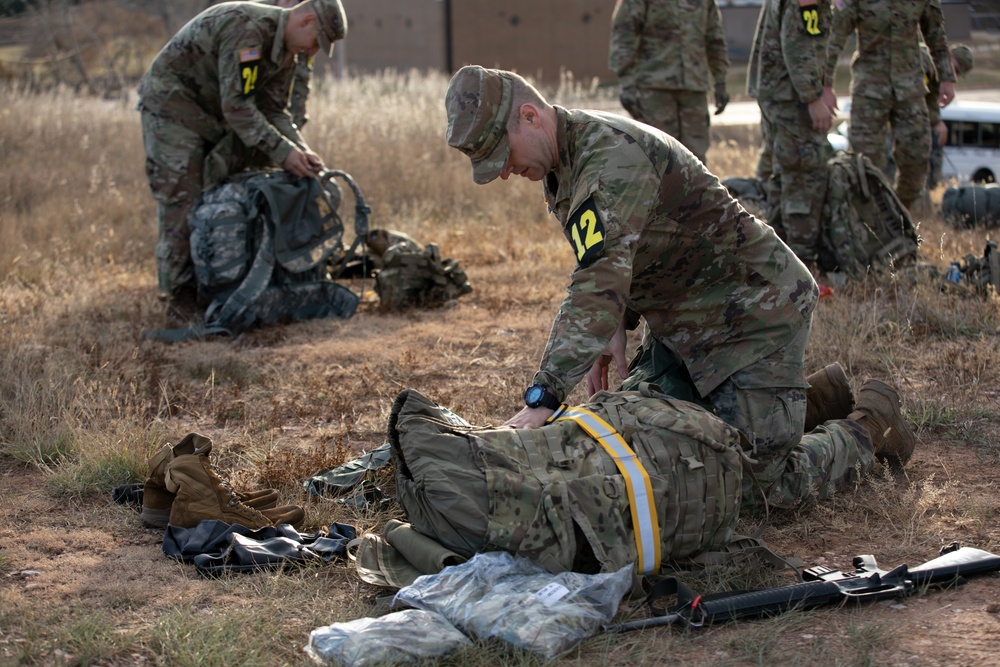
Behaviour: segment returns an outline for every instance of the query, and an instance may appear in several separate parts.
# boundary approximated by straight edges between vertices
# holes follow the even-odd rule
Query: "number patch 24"
[[[590,196],[569,218],[569,234],[579,265],[586,265],[603,251],[605,243],[605,226],[598,213],[594,198]]]

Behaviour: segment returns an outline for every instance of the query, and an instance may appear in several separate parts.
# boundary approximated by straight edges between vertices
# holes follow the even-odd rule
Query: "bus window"
[[[974,146],[978,145],[978,130],[977,123],[965,121],[952,121],[950,125],[950,134],[949,143],[953,146]]]
[[[996,123],[985,123],[980,123],[980,146],[987,148],[996,148],[1000,147],[1000,126]]]

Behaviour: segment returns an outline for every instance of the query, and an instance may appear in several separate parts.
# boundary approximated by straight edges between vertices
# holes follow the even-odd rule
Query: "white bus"
[[[959,181],[984,182],[996,182],[1000,176],[1000,104],[989,102],[977,102],[956,100],[941,110],[942,118],[948,127],[948,142],[943,148],[943,158],[942,175],[945,180],[956,177]]]
[[[961,182],[976,182],[983,183],[996,182],[1000,176],[1000,103],[956,100],[941,110],[942,119],[948,127],[949,133],[948,141],[943,150],[942,178],[946,181],[954,178]],[[827,137],[835,150],[848,150],[848,122],[844,121]],[[846,103],[843,112],[849,114],[850,104]]]

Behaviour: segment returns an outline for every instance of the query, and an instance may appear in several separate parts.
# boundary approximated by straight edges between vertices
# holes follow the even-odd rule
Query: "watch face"
[[[533,408],[538,407],[545,396],[545,389],[538,385],[532,385],[525,391],[524,399],[527,406]]]

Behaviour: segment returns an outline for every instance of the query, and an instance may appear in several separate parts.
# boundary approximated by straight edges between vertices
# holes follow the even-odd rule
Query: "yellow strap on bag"
[[[638,572],[645,574],[654,573],[660,569],[661,548],[656,509],[648,474],[634,452],[613,427],[596,414],[584,408],[577,407],[566,410],[556,421],[572,420],[599,442],[615,463],[626,482],[638,556]]]

